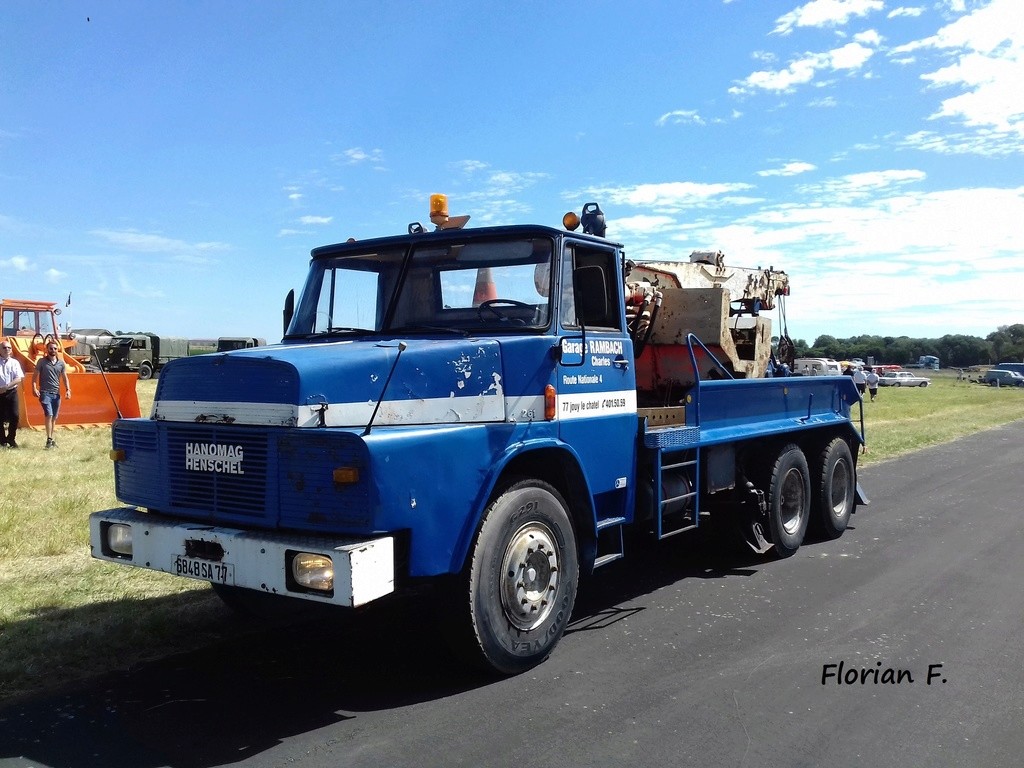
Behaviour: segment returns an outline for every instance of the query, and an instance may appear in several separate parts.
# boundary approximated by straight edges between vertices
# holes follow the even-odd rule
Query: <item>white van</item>
[[[795,375],[806,375],[810,376],[821,375],[841,375],[842,372],[838,361],[830,358],[799,358],[794,361],[792,373]]]

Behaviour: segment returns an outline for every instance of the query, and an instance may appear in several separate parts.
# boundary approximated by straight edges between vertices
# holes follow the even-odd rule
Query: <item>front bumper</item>
[[[353,607],[365,604],[394,591],[395,577],[394,539],[389,536],[366,539],[308,536],[236,529],[168,519],[133,508],[120,508],[95,513],[90,516],[90,539],[92,556],[98,559],[237,587],[324,603]],[[319,554],[332,559],[334,575],[333,587],[329,592],[305,588],[296,583],[291,567],[292,559],[299,553]],[[131,526],[131,554],[112,549],[107,536],[111,526]]]

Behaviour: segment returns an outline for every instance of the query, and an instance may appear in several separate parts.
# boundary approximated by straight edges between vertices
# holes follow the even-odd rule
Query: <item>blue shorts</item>
[[[44,412],[45,416],[49,417],[56,418],[59,412],[61,400],[59,393],[41,393],[39,397],[40,403]]]

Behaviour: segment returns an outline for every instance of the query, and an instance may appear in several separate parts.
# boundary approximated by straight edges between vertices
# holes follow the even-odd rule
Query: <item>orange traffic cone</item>
[[[487,267],[478,269],[473,301],[473,305],[478,306],[486,301],[496,299],[497,295],[496,289],[491,272],[491,268]]]

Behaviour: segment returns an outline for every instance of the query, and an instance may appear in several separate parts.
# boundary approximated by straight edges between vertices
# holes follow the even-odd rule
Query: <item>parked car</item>
[[[993,386],[1024,386],[1024,376],[1014,371],[999,369],[991,369],[981,378],[980,382]]]
[[[924,387],[930,385],[930,378],[918,376],[912,372],[908,371],[892,371],[884,374],[879,378],[879,382],[880,386],[904,387]]]
[[[795,375],[803,375],[807,376],[818,375],[840,375],[842,372],[840,365],[836,360],[829,358],[799,358],[794,361],[792,372]]]
[[[1020,362],[1001,362],[991,368],[995,370],[1013,371],[1024,376],[1024,363]]]

